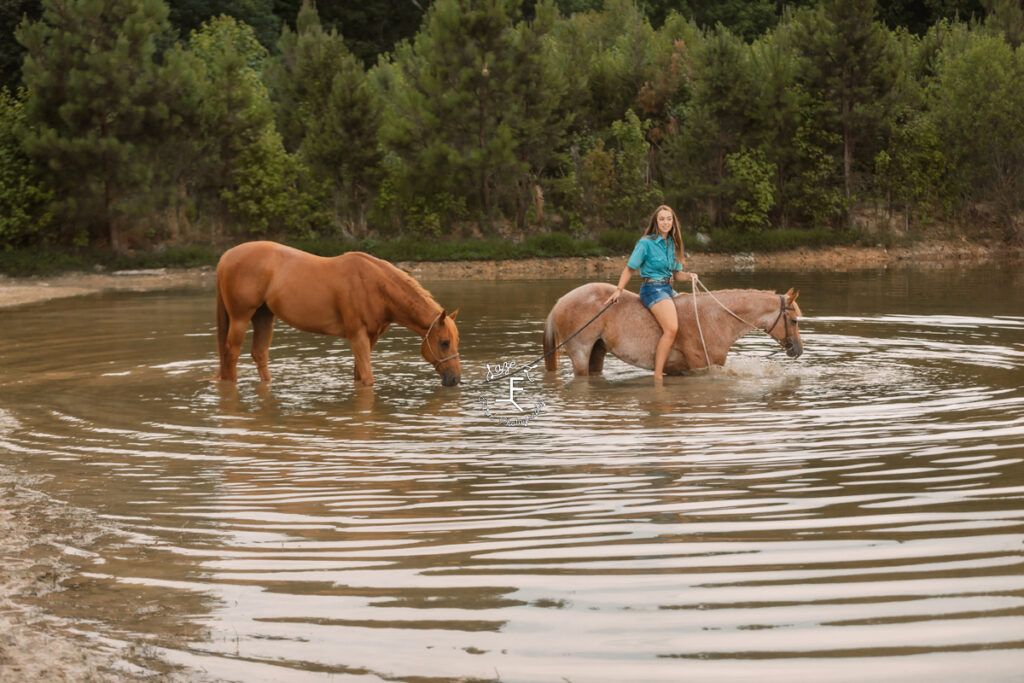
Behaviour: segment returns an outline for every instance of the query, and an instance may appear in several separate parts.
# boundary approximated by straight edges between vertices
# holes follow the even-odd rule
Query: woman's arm
[[[618,299],[632,275],[634,271],[627,264],[624,268],[620,276],[617,288],[605,301],[605,305],[614,302]]]
[[[674,276],[677,281],[690,281],[696,286],[697,275],[696,273],[679,270],[680,271],[675,271]]]

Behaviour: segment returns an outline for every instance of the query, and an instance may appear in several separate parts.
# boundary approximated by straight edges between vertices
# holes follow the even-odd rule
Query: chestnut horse
[[[777,341],[791,358],[799,357],[803,349],[798,327],[799,308],[795,302],[798,293],[791,289],[784,295],[758,290],[722,290],[696,295],[696,318],[693,294],[678,294],[673,299],[679,319],[679,330],[665,365],[665,374],[681,374],[689,370],[724,365],[729,348],[742,336],[753,329],[760,328]],[[606,353],[610,353],[629,364],[653,370],[655,349],[662,329],[634,292],[623,291],[618,301],[567,343],[564,348],[572,363],[576,375],[601,374]],[[546,320],[543,341],[545,354],[549,353],[599,312],[615,287],[606,283],[590,283],[572,290],[557,301]],[[558,350],[545,357],[547,371],[557,370]]]
[[[238,358],[250,319],[253,324],[252,354],[262,382],[270,382],[269,351],[275,316],[299,330],[348,338],[355,358],[355,381],[365,385],[373,385],[370,351],[391,322],[403,325],[422,337],[421,351],[425,360],[434,366],[445,386],[453,386],[461,380],[455,312],[449,315],[416,280],[391,264],[359,251],[325,258],[272,242],[258,241],[241,244],[224,252],[217,265],[217,337],[221,371],[214,379],[236,381]]]

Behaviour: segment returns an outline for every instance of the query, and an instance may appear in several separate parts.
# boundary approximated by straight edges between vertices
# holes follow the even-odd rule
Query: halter
[[[443,310],[433,321],[424,335],[423,339],[427,347],[434,359],[432,362],[435,368],[444,362],[459,357],[458,353],[453,354],[443,358],[437,359],[438,354],[435,353],[429,342],[429,335],[434,327],[444,314]]]

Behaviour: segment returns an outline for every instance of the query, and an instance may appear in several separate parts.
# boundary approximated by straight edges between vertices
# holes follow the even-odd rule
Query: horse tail
[[[226,346],[229,323],[230,322],[222,292],[219,277],[216,287],[216,318],[217,338],[218,354],[220,362],[220,369],[217,374],[212,379],[223,379],[223,369],[226,358]]]
[[[558,334],[554,321],[554,308],[547,317],[545,324],[543,339],[543,347],[545,355],[545,365],[547,371],[553,371],[557,370],[558,359],[559,355],[558,346],[559,343]]]

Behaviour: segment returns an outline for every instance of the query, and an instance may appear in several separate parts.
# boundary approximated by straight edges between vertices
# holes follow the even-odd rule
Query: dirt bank
[[[1022,258],[1021,250],[1011,250],[1002,244],[948,241],[923,243],[915,246],[895,249],[855,247],[837,247],[821,249],[805,249],[769,254],[756,253],[729,255],[694,254],[688,258],[687,268],[700,274],[736,270],[818,270],[841,271],[869,268],[931,265],[935,267],[954,267],[958,264]],[[208,267],[188,270],[163,269],[106,273],[72,273],[49,278],[11,278],[0,276],[0,308],[19,306],[36,302],[108,291],[151,291],[196,287],[214,287],[214,270]],[[626,257],[582,257],[571,258],[530,259],[515,261],[407,262],[397,263],[420,280],[458,280],[573,279],[614,280],[621,271]]]
[[[120,683],[139,681],[174,683],[189,681],[209,681],[201,673],[175,669],[152,655],[154,651],[141,642],[119,646],[87,636],[74,625],[48,614],[44,603],[63,599],[63,583],[76,568],[92,562],[94,555],[87,548],[117,530],[99,521],[88,511],[76,509],[35,490],[40,482],[14,473],[0,463],[0,681],[88,681],[92,683]],[[5,418],[0,410],[0,422]]]

